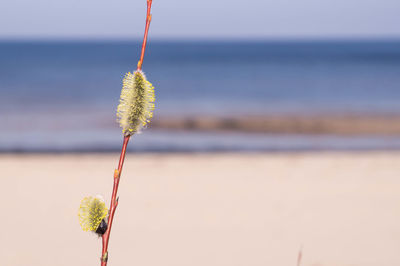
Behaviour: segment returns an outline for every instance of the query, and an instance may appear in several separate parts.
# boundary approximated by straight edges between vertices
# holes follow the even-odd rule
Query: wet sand
[[[302,266],[400,266],[400,152],[353,152],[343,153],[316,153],[238,154],[128,154],[120,186],[120,203],[117,210],[110,242],[109,265],[172,266],[268,266],[295,266],[299,247],[303,247]],[[78,223],[77,210],[83,196],[102,194],[108,203],[112,185],[112,174],[118,158],[118,154],[20,155],[2,154],[0,158],[1,180],[0,198],[2,203],[0,249],[1,265],[39,265],[43,266],[66,265],[99,265],[101,242],[94,234],[82,232]]]
[[[317,115],[296,115],[292,114],[280,115],[266,115],[232,116],[220,117],[214,116],[166,117],[156,118],[152,123],[151,127],[157,129],[180,130],[211,131],[230,131],[241,132],[264,133],[304,134],[325,134],[348,135],[358,135],[362,134],[369,135],[381,135],[400,136],[400,115],[355,114],[339,114],[329,113]]]

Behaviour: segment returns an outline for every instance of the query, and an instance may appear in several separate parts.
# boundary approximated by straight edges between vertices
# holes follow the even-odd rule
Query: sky
[[[400,38],[400,0],[241,0],[153,0],[153,18],[150,30],[150,38],[161,39],[305,39],[348,38],[352,39],[367,38]],[[137,39],[142,37],[145,19],[146,0],[0,0],[0,39]]]

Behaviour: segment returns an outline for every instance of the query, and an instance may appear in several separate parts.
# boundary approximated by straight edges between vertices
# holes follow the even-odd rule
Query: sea
[[[400,40],[381,40],[271,41],[154,41],[150,38],[144,59],[143,70],[155,87],[156,103],[155,117],[163,118],[185,116],[229,116],[285,114],[319,115],[335,113],[346,114],[361,114],[400,115]],[[124,74],[136,69],[140,47],[140,41],[0,41],[0,152],[115,152],[120,149],[122,136],[115,115]],[[269,151],[341,150],[400,149],[400,136],[377,136],[363,135],[351,136],[307,134],[283,134],[170,130],[159,128],[153,130],[151,126],[141,134],[134,136],[134,144],[129,147],[130,152],[166,152]]]

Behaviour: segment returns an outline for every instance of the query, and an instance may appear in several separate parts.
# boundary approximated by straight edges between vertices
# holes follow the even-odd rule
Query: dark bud
[[[95,232],[97,234],[100,236],[102,236],[106,231],[108,226],[106,221],[107,220],[103,219]]]

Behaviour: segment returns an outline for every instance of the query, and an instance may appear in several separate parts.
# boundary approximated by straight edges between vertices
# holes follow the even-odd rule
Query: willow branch
[[[144,36],[142,46],[140,59],[137,66],[137,70],[141,70],[145,52],[147,41],[148,32],[152,16],[151,14],[151,10],[152,0],[147,0],[147,5],[146,22]]]
[[[111,229],[115,211],[118,205],[118,201],[117,194],[120,178],[125,157],[126,151],[127,146],[130,138],[130,136],[125,136],[124,139],[122,148],[119,161],[118,168],[114,172],[114,178],[113,189],[111,198],[109,214],[108,221],[108,226],[106,231],[102,237],[102,247],[101,266],[106,266],[108,259],[108,246]]]
[[[111,198],[109,214],[108,221],[108,226],[106,231],[102,237],[102,245],[101,266],[106,266],[108,261],[108,247],[111,229],[115,212],[118,205],[118,200],[117,193],[121,174],[126,152],[126,150],[130,137],[129,135],[124,137],[124,139],[119,161],[118,167],[114,173],[114,178],[113,189]],[[148,32],[151,20],[151,10],[152,0],[147,0],[147,5],[146,22],[144,35],[141,52],[140,59],[137,66],[137,70],[141,70],[143,62],[147,41]]]

